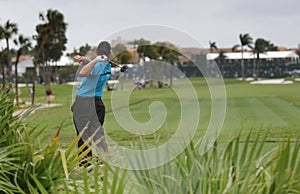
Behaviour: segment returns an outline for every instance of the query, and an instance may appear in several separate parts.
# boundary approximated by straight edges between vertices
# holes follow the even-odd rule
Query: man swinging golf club
[[[100,151],[107,152],[107,145],[105,140],[105,136],[103,127],[105,116],[105,107],[102,100],[102,96],[106,83],[109,78],[111,74],[111,65],[108,59],[111,53],[111,45],[107,41],[103,41],[99,43],[96,51],[98,56],[94,59],[90,60],[85,57],[78,55],[75,56],[74,59],[80,62],[84,65],[80,71],[79,74],[82,78],[81,84],[76,94],[76,99],[72,106],[73,118],[77,134],[77,135],[84,130],[84,132],[80,139],[78,143],[78,147],[82,146],[90,137],[94,137],[93,138],[92,142],[96,143],[97,147]],[[92,156],[92,152],[93,151],[89,150],[86,157],[88,158]],[[89,149],[90,143],[81,151],[83,152]]]

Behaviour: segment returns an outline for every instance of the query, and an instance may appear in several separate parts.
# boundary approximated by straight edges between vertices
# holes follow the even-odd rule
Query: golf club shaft
[[[121,65],[114,62],[110,60],[109,63],[110,63],[116,66],[121,68],[122,66]]]

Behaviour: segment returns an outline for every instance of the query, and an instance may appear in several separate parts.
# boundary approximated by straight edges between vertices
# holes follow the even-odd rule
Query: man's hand
[[[100,55],[98,56],[94,59],[97,63],[98,62],[108,61],[108,57],[104,55]]]
[[[74,59],[79,62],[81,62],[83,59],[83,57],[79,55],[75,55],[77,56],[74,56]]]
[[[78,55],[74,56],[74,59],[80,63],[84,65],[87,65],[85,64],[89,63],[90,59],[84,56],[83,56]]]

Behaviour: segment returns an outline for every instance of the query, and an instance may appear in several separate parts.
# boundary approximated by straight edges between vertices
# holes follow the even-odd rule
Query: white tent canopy
[[[26,68],[29,67],[34,67],[33,61],[33,57],[28,57],[27,59],[23,60],[18,63],[18,75],[21,76],[22,76],[22,74],[26,72]],[[74,60],[71,58],[66,56],[62,56],[59,61],[55,62],[50,62],[49,66],[61,66],[72,65],[74,64]],[[14,65],[12,68],[13,72],[14,70]]]
[[[61,66],[72,65],[74,62],[75,61],[71,58],[66,56],[62,56],[59,61],[55,62],[50,62],[50,66],[54,66],[58,65],[56,66]]]
[[[268,52],[267,53],[267,58],[271,59],[274,58],[290,58],[299,59],[299,54],[298,56],[295,52],[291,51],[270,51]]]
[[[18,67],[17,65],[18,71],[18,76],[22,76],[22,73],[23,75],[26,71],[26,68],[29,67],[34,67],[33,61],[33,57],[30,57],[18,63]],[[12,67],[12,71],[14,72],[15,68],[14,64]]]
[[[260,59],[267,59],[267,60],[279,58],[287,58],[295,60],[293,61],[298,61],[299,59],[299,55],[292,51],[267,51],[269,52],[262,53],[259,55]],[[232,52],[228,53],[224,53],[224,54],[226,57],[226,59],[233,60],[237,60],[242,59],[242,53],[240,52]],[[255,54],[251,52],[244,52],[243,54],[243,58],[246,59],[252,59],[256,58],[256,54]],[[208,53],[207,56],[207,60],[214,60],[218,58],[219,54],[220,53]]]

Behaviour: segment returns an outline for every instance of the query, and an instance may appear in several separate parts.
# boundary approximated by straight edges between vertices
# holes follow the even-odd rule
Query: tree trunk
[[[221,75],[223,79],[224,76],[224,70],[223,65],[224,67],[223,61],[224,60],[219,58],[218,60],[218,64],[216,64],[221,66]],[[219,56],[220,58],[220,55]]]
[[[160,70],[159,66],[160,68],[161,63],[160,61],[150,61],[150,65],[153,66],[154,69],[156,73],[156,77],[157,83],[158,88],[162,88],[163,86],[163,81]],[[158,62],[160,63],[160,64],[154,64]]]
[[[32,94],[32,98],[31,102],[33,106],[35,99],[35,83],[37,76],[37,59],[42,51],[43,53],[44,51],[44,46],[46,43],[49,37],[49,34],[51,32],[51,25],[48,25],[48,27],[47,31],[50,32],[48,33],[47,33],[44,38],[40,46],[40,48],[35,55],[34,60],[34,66],[33,81]]]
[[[255,75],[254,79],[257,80],[257,76],[256,67],[257,69],[256,63],[256,59],[254,59],[253,70],[253,72]]]
[[[260,59],[258,59],[257,68],[256,75],[256,79],[258,79],[259,75],[259,69],[260,63]]]
[[[16,61],[14,66],[15,68],[15,92],[16,104],[18,107],[19,103],[19,99],[18,84],[18,71],[17,67],[19,60],[19,59],[21,55],[21,51],[18,51]]]
[[[7,37],[6,41],[7,49],[7,60],[8,70],[8,74],[7,78],[10,79],[11,79],[11,72],[12,68],[11,67],[11,55],[9,45],[9,40]]]
[[[245,80],[244,71],[244,63],[243,52],[243,48],[242,46],[241,53],[242,57],[241,64],[241,69],[242,73],[241,71],[242,76],[242,80]]]
[[[32,81],[32,89],[31,100],[31,104],[34,105],[35,101],[35,90],[36,92],[35,88],[36,90],[35,83],[37,75],[37,71],[36,73],[37,69],[36,71],[37,65],[35,61],[34,64],[34,69]]]
[[[5,66],[4,61],[1,61],[0,59],[1,67],[2,81],[2,90],[4,90],[5,86]],[[3,59],[2,56],[2,52],[0,52],[0,58]]]
[[[170,66],[170,87],[174,86],[173,85],[173,67],[174,63],[172,62]]]

